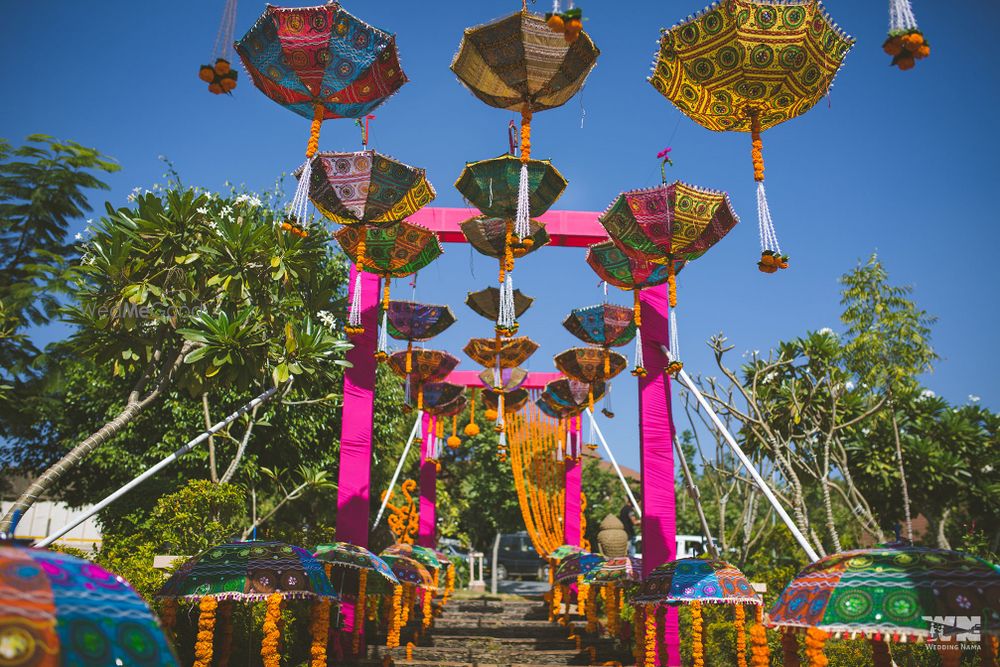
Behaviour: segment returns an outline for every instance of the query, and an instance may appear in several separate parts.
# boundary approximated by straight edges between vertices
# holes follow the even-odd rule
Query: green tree
[[[317,228],[303,238],[280,231],[281,216],[250,194],[224,198],[188,190],[169,190],[161,195],[149,193],[135,197],[135,208],[107,209],[107,215],[93,226],[93,236],[83,244],[81,261],[74,266],[68,319],[77,327],[67,344],[68,353],[93,360],[129,383],[123,402],[116,403],[106,422],[71,446],[29,486],[0,523],[0,529],[9,529],[37,497],[55,487],[63,476],[175,387],[196,397],[215,388],[249,389],[270,382],[284,386],[294,376],[302,388],[334,378],[347,342],[317,318],[340,298],[335,289],[343,283],[343,264],[331,261],[327,232]]]

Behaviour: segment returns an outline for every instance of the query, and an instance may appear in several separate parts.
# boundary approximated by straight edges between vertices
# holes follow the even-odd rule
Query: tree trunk
[[[911,543],[913,540],[913,534],[910,499],[908,491],[908,486],[906,478],[901,442],[895,409],[894,400],[890,398],[890,406],[897,460],[899,471],[907,538]]]
[[[235,474],[242,459],[245,453],[246,447],[254,429],[256,416],[259,406],[255,406],[249,416],[249,422],[232,461],[219,481],[222,483],[229,483]]]
[[[219,483],[216,461],[216,454],[214,438],[211,434],[208,438],[209,468],[210,478],[213,483]],[[210,410],[207,392],[202,392],[202,403],[204,419],[206,429],[210,429],[212,425],[210,414]]]
[[[945,527],[952,511],[952,507],[947,507],[943,512],[937,523],[937,542],[938,548],[942,549],[951,550],[951,546],[946,535]]]
[[[159,397],[170,383],[174,373],[192,347],[186,343],[180,351],[169,363],[164,365],[156,385],[143,398],[138,397],[149,378],[149,369],[145,372],[131,392],[124,408],[116,416],[97,431],[74,447],[57,462],[46,470],[29,486],[9,509],[0,521],[0,532],[13,535],[21,518],[37,499],[57,485],[64,475],[78,465],[98,447],[116,435],[150,404]],[[159,356],[153,358],[158,360]]]

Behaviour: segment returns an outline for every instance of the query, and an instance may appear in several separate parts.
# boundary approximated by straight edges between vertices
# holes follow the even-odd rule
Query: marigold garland
[[[806,655],[809,662],[809,667],[826,667],[829,663],[829,659],[825,656],[824,649],[825,643],[830,634],[817,628],[809,628],[806,633],[805,641]]]
[[[422,628],[428,628],[431,626],[433,618],[432,600],[433,596],[430,589],[424,589],[422,593],[423,603],[422,608],[423,606]]]
[[[593,585],[587,585],[586,600],[586,612],[587,622],[586,631],[592,634],[596,633],[598,629],[597,591]]]
[[[552,590],[552,602],[550,612],[550,620],[555,620],[559,613],[559,609],[561,604],[562,592],[562,585],[556,584]]]
[[[454,590],[456,577],[454,564],[453,566],[448,567],[446,577],[446,586],[441,602],[441,606],[443,607],[448,604],[450,597]]]
[[[388,616],[388,629],[386,646],[389,648],[395,648],[399,646],[400,640],[400,630],[402,626],[402,611],[403,589],[403,585],[394,585],[390,610]]]
[[[694,600],[691,605],[692,627],[692,649],[693,665],[696,667],[704,667],[703,618],[701,604],[700,600]]]
[[[656,665],[657,649],[657,626],[655,608],[651,607],[646,608],[644,620],[644,665],[651,667]]]
[[[231,656],[233,629],[232,617],[234,610],[234,601],[221,601],[217,611],[218,618],[221,622],[221,637],[218,655],[216,657],[216,667],[228,667]]]
[[[320,598],[313,603],[311,611],[311,622],[310,626],[311,642],[310,652],[311,660],[310,667],[327,667],[327,648],[330,620],[330,600],[326,598]]]
[[[211,596],[201,598],[199,605],[198,631],[195,646],[195,661],[192,667],[210,667],[212,663],[213,653],[214,632],[216,620],[217,600]]]
[[[754,667],[768,667],[770,663],[770,653],[765,629],[764,625],[758,622],[753,625],[750,630],[751,645],[751,662]]]
[[[605,585],[603,589],[607,619],[607,626],[609,634],[615,638],[619,633],[619,610],[618,593],[617,588],[612,585]]]
[[[584,581],[583,575],[578,575],[577,580],[577,600],[578,614],[582,616],[586,616],[587,612],[588,593],[589,587]]]
[[[359,574],[359,580],[357,600],[357,605],[355,609],[355,618],[352,641],[352,654],[357,655],[359,651],[365,616],[367,599],[366,593],[368,570],[362,569]]]
[[[177,600],[173,598],[167,598],[162,601],[160,617],[162,627],[167,634],[171,637],[175,627],[178,605]]]
[[[736,640],[737,662],[738,667],[747,667],[746,652],[746,638],[745,611],[742,603],[735,605],[735,619],[734,623],[736,632]]]
[[[264,667],[280,667],[280,645],[281,632],[280,628],[282,597],[280,593],[273,593],[267,597],[265,619],[263,625],[263,637],[261,645],[261,651]]]

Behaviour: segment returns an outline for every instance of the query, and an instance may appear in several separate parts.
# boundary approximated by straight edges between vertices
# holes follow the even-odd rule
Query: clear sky
[[[876,250],[896,283],[913,284],[918,303],[939,318],[933,340],[943,359],[925,382],[938,394],[963,403],[971,393],[993,408],[1000,406],[1000,365],[996,350],[998,316],[997,131],[993,117],[1000,102],[1000,78],[992,52],[1000,11],[996,0],[914,1],[914,11],[932,46],[932,55],[907,73],[889,67],[881,48],[887,26],[887,2],[831,0],[828,8],[840,26],[858,38],[828,102],[764,134],[769,202],[783,247],[793,257],[790,270],[767,277],[755,269],[758,246],[749,136],[711,133],[681,115],[645,81],[660,27],[668,27],[702,7],[686,2],[585,2],[586,28],[603,53],[583,93],[562,108],[535,115],[532,155],[551,158],[570,183],[556,208],[602,211],[621,190],[655,185],[660,177],[656,153],[668,144],[674,148],[672,177],[729,192],[742,222],[723,242],[683,272],[679,281],[681,347],[690,371],[713,374],[712,360],[702,341],[723,330],[739,351],[770,348],[780,340],[824,327],[840,330],[837,277]],[[116,0],[86,3],[57,0],[45,3],[8,3],[0,52],[4,100],[0,107],[1,134],[15,142],[40,131],[96,147],[118,159],[124,170],[111,178],[110,202],[121,205],[130,189],[162,181],[161,154],[173,160],[185,183],[220,189],[227,180],[263,190],[302,161],[309,123],[261,95],[243,74],[233,97],[210,95],[196,76],[199,64],[209,61],[223,6],[221,1],[123,2]],[[347,0],[347,11],[398,36],[402,62],[411,82],[377,112],[371,133],[373,147],[428,171],[442,207],[462,205],[453,184],[465,162],[499,155],[507,148],[506,125],[512,114],[484,106],[462,87],[448,69],[464,28],[517,10],[519,1],[429,2]],[[549,248],[518,262],[517,285],[538,300],[522,321],[522,331],[542,344],[528,367],[552,371],[551,357],[575,341],[559,324],[569,309],[600,302],[599,284],[578,250]],[[490,325],[463,306],[465,293],[495,282],[496,262],[472,254],[467,246],[449,245],[443,257],[419,274],[417,299],[451,304],[460,320],[438,343],[458,354],[467,337],[489,335]],[[623,464],[638,466],[634,379],[626,374],[614,383],[617,418],[604,427]],[[356,150],[360,135],[350,121],[324,123],[321,149]],[[264,8],[246,0],[239,5],[236,35],[242,35]]]

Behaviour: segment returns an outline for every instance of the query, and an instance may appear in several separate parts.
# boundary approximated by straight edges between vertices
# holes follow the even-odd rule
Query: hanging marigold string
[[[393,590],[388,618],[388,629],[386,646],[389,648],[395,648],[399,646],[400,642],[400,632],[402,625],[403,585],[394,585]]]
[[[476,398],[478,390],[472,388],[470,395],[469,422],[464,428],[464,434],[468,437],[474,437],[480,433],[479,425],[475,421],[475,412]]]
[[[327,645],[330,621],[330,599],[322,598],[315,601],[312,606],[310,627],[311,641],[310,653],[311,657],[310,667],[327,667]]]
[[[199,603],[198,631],[195,646],[195,661],[192,667],[210,667],[212,663],[214,646],[214,632],[216,621],[217,600],[211,596],[202,597]]]
[[[654,607],[647,607],[644,616],[644,639],[643,643],[644,651],[644,665],[651,667],[656,666],[657,647],[656,616]],[[695,662],[696,666],[699,663]]]
[[[432,589],[425,588],[422,593],[422,627],[426,629],[431,626],[433,619],[432,600],[433,596]]]
[[[443,607],[448,604],[449,599],[455,588],[456,573],[455,575],[456,567],[453,565],[447,568],[446,583],[445,591],[441,601],[441,606]]]
[[[559,423],[542,413],[534,402],[529,402],[523,410],[510,416],[507,426],[511,465],[520,508],[531,540],[538,554],[544,559],[563,543],[563,512],[565,489],[564,469],[556,454],[559,447]]]
[[[809,628],[806,633],[805,641],[806,655],[809,662],[809,667],[825,667],[830,663],[824,652],[825,643],[828,637],[828,633],[817,628]]]
[[[263,637],[261,645],[261,653],[264,667],[280,667],[280,642],[281,632],[280,628],[282,597],[280,593],[272,593],[267,599],[265,617],[263,624]]]
[[[596,633],[598,629],[597,591],[597,587],[592,585],[588,585],[586,593],[586,614],[587,622],[586,631],[592,634]]]
[[[700,600],[694,600],[691,605],[692,629],[692,657],[694,667],[704,667],[703,618],[701,604]]]
[[[367,569],[362,569],[359,574],[359,578],[357,604],[355,611],[355,622],[353,630],[352,645],[352,654],[358,655],[363,630],[366,606],[366,594],[368,571]]]
[[[644,364],[641,329],[642,322],[641,313],[641,290],[635,289],[633,292],[634,299],[633,308],[633,315],[636,328],[634,362],[634,367],[631,372],[633,376],[640,377],[645,377],[647,374]]]
[[[737,667],[747,667],[746,654],[745,610],[742,604],[737,604],[734,611],[735,615],[735,619],[734,623],[736,632],[736,640],[737,662]]]

